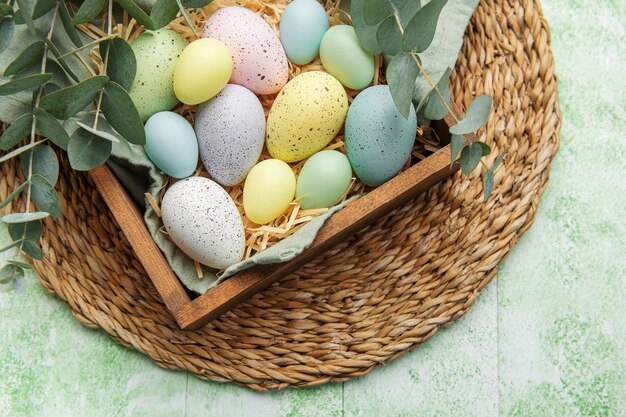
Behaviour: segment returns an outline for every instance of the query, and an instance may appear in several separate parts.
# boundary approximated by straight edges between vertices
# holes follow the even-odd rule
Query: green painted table
[[[544,9],[552,28],[564,121],[560,151],[552,165],[551,182],[541,202],[535,224],[500,268],[497,279],[485,290],[470,313],[414,351],[358,380],[316,388],[259,394],[232,384],[206,383],[186,373],[162,370],[138,353],[115,344],[102,333],[81,326],[62,302],[44,292],[32,275],[24,278],[13,293],[0,294],[0,416],[14,417],[57,416],[221,416],[495,416],[626,416],[626,180],[626,2],[622,0],[544,0]],[[7,231],[0,227],[0,247],[7,242]]]

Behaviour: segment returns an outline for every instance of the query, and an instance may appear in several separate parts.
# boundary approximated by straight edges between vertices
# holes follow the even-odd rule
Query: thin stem
[[[101,90],[97,101],[95,117],[94,118],[93,129],[97,130],[99,119],[99,114],[101,110],[101,106],[104,93],[104,88]],[[108,6],[107,19],[107,36],[110,38],[112,30],[112,0],[109,0]],[[111,46],[109,46],[106,50],[105,56],[102,57],[103,61],[103,73],[106,74],[108,65],[109,54]]]
[[[77,53],[85,49],[98,44],[101,42],[112,39],[116,38],[120,35],[116,33],[116,34],[109,35],[102,38],[97,39],[91,42],[59,56],[58,59],[61,59]]]

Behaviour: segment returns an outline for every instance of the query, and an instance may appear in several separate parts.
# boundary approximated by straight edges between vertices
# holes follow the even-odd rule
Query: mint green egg
[[[154,31],[147,31],[143,33],[131,44],[137,63],[137,69],[134,81],[128,92],[144,122],[151,116],[158,112],[172,110],[178,102],[173,86],[174,69],[179,55],[188,44],[185,38],[177,32],[167,28]]]
[[[280,24],[280,39],[287,55],[290,61],[296,64],[301,65],[308,64],[318,55],[321,41],[325,33],[329,27],[329,20],[323,6],[315,0],[293,0],[286,8],[281,17]]]
[[[320,57],[325,70],[336,78],[346,87],[359,90],[368,86],[373,80],[375,69],[374,58],[360,43],[354,30],[351,26],[343,25],[338,25],[330,28],[323,37],[320,48]]]
[[[165,111],[157,113],[150,117],[145,125],[146,141],[144,148],[146,153],[152,162],[162,171],[172,177],[180,179],[190,176],[197,168],[199,152],[197,138],[194,130],[190,123],[182,116],[173,112]]]
[[[312,156],[307,160],[302,168],[297,180],[296,197],[303,209],[328,208],[336,204],[347,191],[352,180],[352,170],[348,159],[343,153],[333,150],[325,150],[317,153]]]

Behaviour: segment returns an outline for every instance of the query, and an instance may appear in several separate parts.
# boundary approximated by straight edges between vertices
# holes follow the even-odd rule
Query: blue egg
[[[280,38],[289,60],[295,64],[302,65],[309,63],[318,55],[321,41],[325,33],[329,27],[329,22],[328,17],[322,5],[315,0],[293,0],[286,8],[282,15],[280,22]]]
[[[149,118],[145,125],[146,143],[144,148],[151,161],[161,170],[170,176],[176,178],[186,178],[194,172],[198,163],[198,145],[195,132],[191,124],[183,117],[176,113],[168,111],[164,111],[155,114]]]
[[[416,137],[417,120],[413,104],[409,113],[409,118],[405,119],[398,110],[393,100],[388,86],[383,85],[366,88],[353,100],[348,112],[345,127],[345,142],[348,158],[357,176],[366,184],[372,186],[378,186],[392,178],[403,168],[411,153]]]

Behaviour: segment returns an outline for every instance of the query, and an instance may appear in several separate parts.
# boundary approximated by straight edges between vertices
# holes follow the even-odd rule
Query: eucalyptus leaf
[[[506,150],[503,150],[498,156],[495,161],[492,167],[492,169],[494,172],[497,168],[502,162],[504,158]]]
[[[383,20],[378,27],[376,34],[377,41],[383,53],[390,56],[394,56],[402,51],[402,36],[395,17],[392,15]]]
[[[6,50],[9,46],[13,37],[15,29],[15,24],[13,19],[6,18],[2,18],[0,21],[0,53]]]
[[[22,223],[31,222],[37,220],[43,219],[49,217],[49,213],[45,212],[30,212],[28,213],[11,213],[4,215],[0,217],[0,221],[9,224]]]
[[[72,86],[64,88],[51,94],[46,95],[42,98],[39,106],[55,117],[61,119],[66,119],[86,108],[96,97],[108,82],[108,77],[104,76],[94,76]]]
[[[79,121],[76,121],[77,125],[88,132],[100,137],[104,139],[115,143],[119,143],[119,140],[114,134],[99,130],[96,129]]]
[[[30,181],[26,181],[18,186],[14,191],[5,198],[5,200],[0,203],[0,209],[4,208],[5,207],[13,200],[28,186],[29,182]]]
[[[451,138],[451,167],[455,163],[458,156],[464,144],[464,137],[461,135],[452,135]]]
[[[441,120],[448,114],[450,106],[450,99],[449,78],[453,69],[449,66],[448,68],[437,82],[435,88],[428,95],[421,111],[427,120]]]
[[[179,8],[176,0],[157,0],[152,9],[150,14],[150,18],[154,24],[155,28],[159,29],[163,27],[176,18],[179,11]]]
[[[0,284],[5,285],[15,280],[23,277],[24,273],[23,269],[16,265],[12,264],[6,264],[0,271]]]
[[[481,148],[481,156],[486,156],[490,154],[491,153],[491,149],[489,145],[483,142],[480,142],[478,141],[474,143],[477,143]]]
[[[80,6],[75,15],[73,19],[73,24],[80,24],[89,22],[97,17],[104,9],[106,4],[106,0],[85,0]]]
[[[365,0],[352,0],[350,4],[350,14],[353,27],[362,46],[374,55],[380,54],[382,50],[379,45],[377,40],[376,33],[379,25],[372,26],[366,24],[363,16],[364,10],[364,4]]]
[[[32,122],[33,118],[32,114],[28,113],[21,116],[5,129],[0,138],[0,149],[5,151],[16,145],[31,133]]]
[[[493,99],[490,95],[482,95],[475,97],[466,113],[464,118],[458,123],[450,127],[450,133],[455,134],[468,134],[476,131],[485,124],[490,113]]]
[[[122,7],[125,10],[139,23],[146,27],[147,29],[154,30],[156,29],[156,27],[150,16],[136,3],[132,0],[118,0],[118,2]]]
[[[463,173],[467,174],[472,172],[476,168],[480,161],[482,154],[482,150],[481,146],[476,143],[473,143],[468,146],[464,147],[461,153],[460,162],[461,168]]]
[[[72,22],[72,18],[70,14],[66,5],[65,0],[60,0],[59,3],[60,4],[59,9],[61,21],[66,33],[73,43],[78,47],[82,46],[82,42],[78,33]]]
[[[39,141],[30,143],[14,150],[9,153],[5,154],[4,156],[0,157],[0,163],[2,163],[27,151],[35,147],[44,142],[45,142],[45,140],[41,140]]]
[[[31,185],[31,199],[36,206],[42,211],[48,212],[53,217],[57,218],[61,216],[61,204],[53,185],[40,175],[36,174],[32,176]]]
[[[66,150],[69,140],[69,136],[56,118],[42,108],[35,108],[34,113],[37,119],[36,128],[37,132],[51,141],[62,149]]]
[[[21,78],[13,79],[1,85],[0,86],[0,96],[5,96],[14,94],[18,92],[31,89],[45,83],[50,80],[54,75],[49,73],[45,73],[43,74],[37,74],[26,76]]]
[[[26,24],[29,30],[33,36],[37,36],[37,31],[34,25],[33,20],[30,9],[27,6],[26,0],[16,0],[16,2],[19,7],[19,12],[23,20]]]
[[[50,11],[56,6],[57,2],[56,0],[37,0],[33,9],[32,18],[35,20],[41,17]]]
[[[492,193],[494,182],[494,174],[493,170],[488,170],[485,174],[484,178],[484,182],[483,186],[484,190],[484,202],[486,202],[489,198]]]
[[[22,244],[25,241],[23,240],[19,240],[9,243],[9,244],[2,247],[0,247],[0,253],[2,253],[12,248]]]
[[[181,13],[187,24],[192,31],[195,37],[199,36],[198,35],[195,28],[194,24],[189,15],[185,7],[181,2],[181,0],[176,0],[177,5]]]
[[[58,48],[51,40],[45,40],[46,44],[55,57],[58,63],[63,69],[74,81],[78,82],[80,81],[78,77],[71,68],[66,61],[65,57],[63,57]]]
[[[182,5],[189,8],[203,8],[212,2],[214,0],[182,0]]]
[[[27,240],[22,243],[21,248],[25,253],[34,259],[39,260],[43,259],[43,255],[41,250],[38,244],[33,241]]]
[[[32,269],[32,265],[31,265],[27,263],[14,260],[7,260],[7,264],[8,264],[14,265],[24,270],[28,270]]]
[[[108,55],[107,74],[111,80],[122,86],[125,90],[129,90],[135,78],[137,66],[136,59],[133,51],[129,44],[124,40],[120,38],[116,38],[108,41],[101,42],[99,46],[101,57],[105,57],[108,50]]]
[[[45,50],[45,43],[42,41],[36,41],[24,49],[6,68],[3,74],[5,77],[13,75],[35,64],[41,64]]]
[[[29,240],[36,242],[39,240],[42,234],[42,227],[41,220],[32,220],[30,221],[14,223],[9,224],[7,228],[12,240],[17,241],[22,239]]]
[[[86,171],[100,166],[106,162],[110,155],[112,150],[112,142],[102,138],[92,133],[82,129],[77,129],[71,137],[68,147],[68,155],[70,164],[74,170]]]
[[[379,23],[386,18],[392,14],[394,10],[392,5],[389,0],[364,0],[364,19],[366,24],[371,25],[375,25]]]
[[[105,87],[102,102],[102,111],[106,118],[113,128],[123,136],[128,142],[139,145],[145,145],[145,131],[139,114],[132,100],[127,92],[118,84],[110,80]]]
[[[406,120],[412,108],[412,88],[419,73],[419,69],[414,59],[418,59],[409,53],[402,53],[395,56],[390,62],[387,68],[386,75],[390,91],[395,104],[399,111]]]
[[[405,28],[416,13],[417,11],[421,9],[422,5],[420,0],[404,0],[400,6],[398,12],[399,18],[402,25]]]
[[[4,17],[11,16],[14,14],[14,11],[12,7],[6,3],[0,3],[0,17]]]
[[[430,45],[434,38],[440,14],[443,8],[447,3],[448,0],[431,0],[417,12],[406,27],[403,36],[403,49],[406,51],[412,51],[420,53],[426,50]]]
[[[32,175],[39,175],[45,178],[53,187],[57,183],[59,171],[59,165],[57,156],[53,149],[46,145],[41,145],[30,150],[24,153],[21,158],[21,167],[24,174],[25,178],[29,178],[29,167],[32,157]]]

